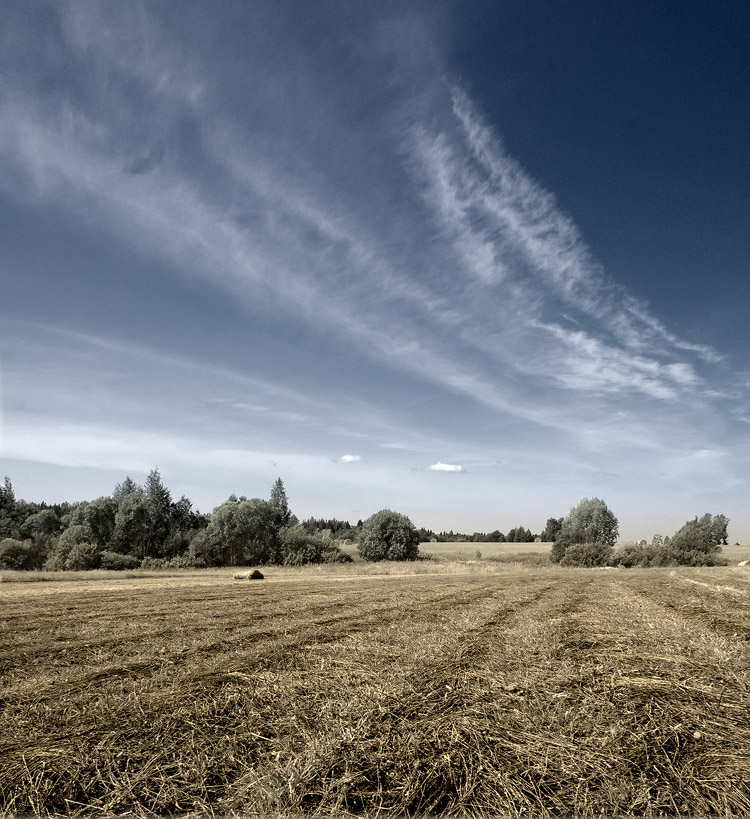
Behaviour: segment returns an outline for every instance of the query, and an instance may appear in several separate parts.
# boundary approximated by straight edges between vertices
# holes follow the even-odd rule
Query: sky
[[[538,532],[585,497],[601,497],[619,519],[622,541],[673,533],[687,520],[707,512],[728,515],[730,541],[750,542],[750,366],[750,229],[750,5],[742,0],[618,0],[411,1],[127,2],[4,0],[0,10],[0,472],[11,477],[17,497],[46,502],[89,500],[109,493],[128,474],[141,483],[155,466],[171,491],[207,513],[233,493],[264,498],[281,476],[295,514],[357,521],[388,507],[429,529],[473,532],[524,526]]]

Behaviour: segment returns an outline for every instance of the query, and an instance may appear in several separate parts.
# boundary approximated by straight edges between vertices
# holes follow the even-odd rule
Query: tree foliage
[[[87,539],[101,549],[111,542],[115,531],[115,520],[118,508],[116,503],[112,497],[103,496],[93,501],[79,504],[71,513],[69,517],[69,525],[83,525],[86,531]]]
[[[11,537],[17,534],[17,506],[14,489],[9,477],[5,476],[3,485],[0,485],[0,537]]]
[[[282,478],[273,483],[268,500],[232,495],[209,515],[194,510],[187,496],[174,501],[157,468],[150,471],[142,487],[128,475],[110,495],[79,503],[45,504],[17,499],[9,476],[0,485],[0,568],[45,569],[162,567],[284,564],[288,565],[349,560],[347,554],[338,548],[337,540],[356,540],[364,560],[401,560],[418,558],[421,540],[504,541],[527,542],[535,538],[530,529],[516,526],[505,536],[500,532],[464,534],[415,528],[406,516],[386,509],[355,525],[335,518],[309,518],[301,524],[291,510]],[[550,559],[563,565],[593,566],[611,563],[624,566],[713,565],[727,538],[728,519],[723,515],[707,514],[686,522],[671,538],[655,535],[651,543],[624,545],[613,556],[613,546],[618,535],[618,521],[600,498],[585,498],[563,518],[548,518],[541,538],[554,541]]]
[[[272,487],[269,502],[274,511],[275,517],[275,522],[278,527],[284,527],[290,524],[291,512],[289,508],[287,496],[284,485],[280,476],[274,483]]]
[[[23,541],[13,538],[5,538],[0,541],[0,569],[23,570],[34,569],[35,555],[32,543],[29,541]]]
[[[552,517],[547,520],[544,530],[541,535],[541,540],[545,542],[555,542],[558,534],[561,530],[564,518],[556,518]]]
[[[706,514],[686,522],[671,538],[655,534],[650,544],[624,544],[613,557],[614,564],[628,568],[635,567],[654,567],[683,565],[698,566],[715,565],[722,562],[718,556],[727,540],[727,529],[729,521],[724,515],[714,515]]]
[[[42,545],[49,544],[50,540],[62,530],[62,523],[60,518],[53,509],[42,509],[27,517],[20,529],[22,536],[30,539],[36,543]]]
[[[721,551],[721,544],[726,542],[728,520],[722,515],[713,516],[710,514],[706,514],[701,517],[687,522],[677,531],[671,539],[669,545],[670,552],[683,558],[688,558],[692,561],[695,557],[709,557]]]
[[[534,542],[535,537],[531,530],[522,526],[511,528],[504,538],[506,542],[523,543]]]
[[[361,540],[358,547],[361,556],[367,561],[394,560],[415,560],[419,555],[419,537],[416,529],[408,517],[399,513],[384,509],[371,516],[363,523]]]
[[[226,502],[215,509],[205,533],[203,556],[213,564],[234,565],[246,565],[272,563],[277,562],[279,542],[279,527],[277,523],[278,509],[268,501],[257,499],[239,499],[231,496]]]
[[[147,555],[163,556],[165,542],[171,533],[172,503],[171,493],[163,484],[159,470],[155,468],[149,472],[144,488],[147,511],[147,523],[148,527],[147,542]]]
[[[552,548],[550,555],[552,562],[568,565],[605,565],[610,559],[619,531],[617,519],[607,506],[605,502],[597,498],[585,498],[565,516]],[[591,547],[584,550],[580,548],[573,548],[568,558],[567,553],[571,547],[579,547],[585,544],[595,544],[601,547],[595,550]],[[585,561],[584,564],[574,563],[577,557]],[[589,561],[596,559],[595,564]]]
[[[70,571],[84,571],[99,568],[101,563],[101,553],[94,544],[86,542],[79,542],[72,546],[66,558],[64,568]]]
[[[322,532],[309,532],[301,525],[289,526],[282,531],[280,538],[281,563],[285,565],[300,566],[298,565],[325,563],[342,563],[351,562],[352,558],[340,549],[329,534]]]
[[[115,517],[115,527],[113,535],[114,544],[116,551],[132,554],[140,559],[145,558],[149,553],[151,526],[149,505],[145,492],[140,486],[133,491],[129,491],[121,496]]]

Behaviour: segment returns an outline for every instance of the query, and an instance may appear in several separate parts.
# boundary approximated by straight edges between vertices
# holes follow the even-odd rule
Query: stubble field
[[[750,716],[748,686],[750,643],[750,571],[744,567],[667,570],[589,570],[533,569],[485,562],[380,566],[367,575],[361,563],[327,570],[267,570],[264,581],[235,580],[228,571],[0,584],[0,806],[4,814],[160,814],[449,815],[676,814],[738,816],[750,815]]]

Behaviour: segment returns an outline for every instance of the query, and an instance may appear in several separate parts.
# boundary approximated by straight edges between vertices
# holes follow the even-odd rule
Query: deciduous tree
[[[367,561],[392,560],[413,560],[419,556],[419,537],[416,529],[408,517],[402,514],[386,509],[374,514],[364,522],[362,529],[362,536],[358,547],[361,556]]]
[[[574,565],[576,555],[585,555],[586,565],[605,565],[611,556],[613,548],[619,534],[618,521],[604,501],[597,498],[584,498],[569,513],[563,520],[550,554],[552,562]],[[584,550],[578,548],[573,550],[569,559],[565,560],[566,552],[571,547],[583,544],[593,544],[599,546],[598,550],[591,548]]]
[[[228,565],[277,563],[279,545],[278,540],[279,529],[276,522],[277,509],[268,501],[259,499],[241,500],[231,498],[213,511],[206,533],[207,540],[218,548],[221,562]]]

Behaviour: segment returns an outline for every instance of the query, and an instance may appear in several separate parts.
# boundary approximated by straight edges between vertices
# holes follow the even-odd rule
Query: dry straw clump
[[[514,571],[362,577],[279,572],[258,586],[234,583],[230,572],[211,581],[146,578],[100,592],[89,583],[66,592],[29,594],[29,586],[3,587],[2,734],[0,741],[0,803],[6,813],[58,814],[409,815],[748,815],[750,728],[747,708],[750,601],[747,584],[729,570],[661,572]]]

